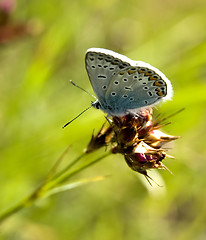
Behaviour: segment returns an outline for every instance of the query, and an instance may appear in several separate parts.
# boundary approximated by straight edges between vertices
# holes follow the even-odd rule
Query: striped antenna
[[[94,106],[93,105],[92,103],[91,106],[90,106],[84,110],[74,118],[65,124],[62,128],[65,128],[67,126],[76,119],[89,109]],[[73,82],[74,81],[70,80],[70,83],[74,86],[80,89],[96,99],[96,97],[95,96],[91,94],[87,91]]]

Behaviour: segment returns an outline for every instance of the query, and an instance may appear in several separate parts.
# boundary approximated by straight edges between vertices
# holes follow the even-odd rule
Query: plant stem
[[[68,172],[64,175],[59,176],[57,179],[53,179],[56,181],[56,185],[64,182],[74,175],[75,175],[81,171],[87,168],[101,160],[106,157],[110,155],[111,153],[112,152],[107,152],[107,153],[96,159],[86,163],[87,164],[82,164],[82,165],[76,168],[75,169]]]
[[[0,223],[1,223],[6,219],[12,215],[13,215],[21,210],[25,208],[25,204],[26,203],[22,202],[16,205],[17,206],[12,207],[0,215]]]
[[[81,158],[85,156],[85,153],[82,153],[82,154],[66,166],[63,170],[59,172],[52,178],[53,180],[57,178],[65,173],[79,161],[81,160]]]
[[[41,186],[38,188],[30,195],[22,201],[18,203],[14,206],[8,209],[4,212],[1,214],[0,215],[0,223],[1,223],[9,217],[13,215],[21,210],[26,208],[32,205],[34,201],[35,202],[38,198],[39,200],[39,195],[38,193],[40,192]]]
[[[68,165],[61,171],[52,177],[52,175],[48,178],[30,195],[22,201],[18,203],[14,206],[8,209],[4,212],[0,214],[0,223],[1,223],[9,217],[22,210],[30,206],[36,201],[40,199],[46,195],[48,191],[60,185],[66,181],[73,176],[106,157],[112,153],[110,152],[109,152],[96,159],[83,164],[70,171],[68,171],[71,167],[79,161],[86,154],[83,154],[78,157]]]

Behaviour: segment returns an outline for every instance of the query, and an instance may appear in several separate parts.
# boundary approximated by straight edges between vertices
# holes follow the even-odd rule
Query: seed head
[[[150,178],[147,173],[147,170],[152,168],[161,169],[167,169],[162,162],[166,157],[172,157],[167,154],[164,145],[169,142],[180,137],[168,135],[158,129],[162,126],[160,121],[152,121],[152,109],[144,109],[140,114],[136,115],[128,114],[122,117],[118,117],[116,116],[109,120],[109,127],[102,127],[99,132],[95,135],[93,134],[91,139],[87,147],[86,152],[88,153],[98,149],[111,143],[111,152],[114,154],[119,153],[123,155],[128,166],[133,170],[145,175],[146,179]]]

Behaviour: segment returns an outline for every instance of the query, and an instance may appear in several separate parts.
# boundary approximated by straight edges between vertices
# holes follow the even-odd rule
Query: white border
[[[169,79],[158,69],[154,67],[149,64],[142,61],[136,61],[132,60],[129,58],[121,54],[114,52],[114,51],[102,48],[90,48],[85,52],[94,52],[101,53],[105,54],[110,55],[123,61],[128,63],[132,66],[136,66],[149,68],[150,69],[157,73],[166,83],[167,85],[167,95],[160,100],[166,101],[167,100],[171,100],[171,99],[173,95],[173,90],[172,85]]]

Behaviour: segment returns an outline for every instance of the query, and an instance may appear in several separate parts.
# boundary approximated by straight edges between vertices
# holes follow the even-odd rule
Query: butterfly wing
[[[91,84],[96,95],[104,111],[107,112],[107,108],[105,99],[105,95],[109,86],[110,83],[114,75],[122,69],[126,68],[126,67],[130,66],[130,59],[122,55],[109,50],[98,48],[91,48],[87,50],[87,51],[85,59],[86,68]]]
[[[170,98],[172,94],[172,87],[170,82],[163,73],[162,73],[157,69],[146,63],[137,61],[135,66],[131,66],[118,72],[112,79],[106,92],[105,98],[107,106],[112,106],[111,115],[123,115],[129,112],[140,109],[140,108],[152,105],[164,99]]]

